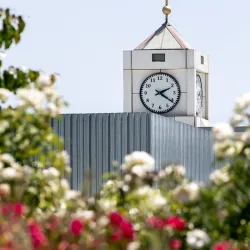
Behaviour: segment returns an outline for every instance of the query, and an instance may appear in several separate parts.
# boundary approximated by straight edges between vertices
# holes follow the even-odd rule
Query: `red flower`
[[[171,249],[180,249],[182,247],[182,243],[180,239],[175,238],[170,240],[170,245]]]
[[[129,222],[125,220],[123,220],[120,225],[120,228],[122,232],[124,238],[129,239],[133,239],[134,237],[134,232],[133,225]]]
[[[184,219],[181,218],[176,216],[173,216],[166,219],[166,225],[171,227],[176,230],[181,231],[185,229],[185,223]]]
[[[159,229],[163,228],[164,226],[164,221],[161,219],[157,219],[155,223],[155,227]]]
[[[213,250],[229,250],[230,248],[230,244],[227,242],[219,242],[221,243],[217,243],[213,245]]]
[[[114,226],[119,226],[123,219],[121,215],[120,214],[116,212],[112,212],[109,217],[111,225]]]
[[[114,241],[119,241],[121,238],[121,234],[119,233],[113,233],[111,236],[111,240]]]
[[[71,231],[75,236],[76,234],[76,236],[80,234],[83,228],[83,224],[80,220],[76,219],[74,219],[73,221],[72,219],[71,226]]]
[[[44,243],[45,243],[46,239],[46,238],[40,227],[38,223],[34,222],[33,222],[28,226],[30,234],[32,238],[33,247],[36,248],[37,248]]]
[[[23,214],[23,205],[21,203],[18,203],[14,204],[14,211],[15,215],[20,216]]]

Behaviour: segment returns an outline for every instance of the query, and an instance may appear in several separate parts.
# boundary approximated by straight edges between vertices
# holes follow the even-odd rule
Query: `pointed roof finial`
[[[162,10],[163,12],[166,16],[166,23],[168,23],[168,16],[171,12],[171,9],[168,5],[168,0],[166,0],[166,3],[165,8],[164,6]]]

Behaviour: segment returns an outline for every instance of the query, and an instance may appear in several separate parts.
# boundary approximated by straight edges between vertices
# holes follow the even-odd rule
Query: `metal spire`
[[[166,23],[168,23],[168,16],[171,12],[171,9],[168,5],[168,0],[164,0],[166,1],[165,8],[164,6],[162,10],[163,12],[166,16]]]

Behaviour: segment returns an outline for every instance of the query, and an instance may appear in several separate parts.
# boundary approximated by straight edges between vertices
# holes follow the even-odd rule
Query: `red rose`
[[[14,211],[15,215],[20,216],[23,214],[23,207],[21,203],[18,203],[14,204]]]
[[[109,217],[111,225],[114,226],[119,226],[123,219],[121,215],[120,214],[116,212],[112,212]]]
[[[119,233],[113,233],[111,236],[111,240],[114,241],[119,241],[121,238],[121,234]]]
[[[166,225],[171,227],[176,230],[181,231],[185,229],[185,223],[184,219],[181,218],[176,216],[173,216],[166,219]]]
[[[120,225],[120,228],[122,232],[124,238],[129,239],[133,239],[134,237],[134,232],[133,225],[129,222],[125,220],[123,220]]]
[[[45,235],[44,234],[41,229],[39,224],[35,222],[33,222],[28,226],[30,234],[32,238],[33,247],[36,248],[37,248],[44,243],[45,243],[46,239]]]
[[[180,249],[182,245],[182,243],[180,239],[175,238],[170,240],[170,245],[171,249]]]
[[[217,243],[213,245],[213,250],[229,250],[230,248],[230,244],[227,242],[219,242],[221,243]]]
[[[83,224],[80,220],[76,219],[73,219],[75,220],[72,220],[71,225],[71,231],[74,235],[78,236],[81,232],[83,228]]]

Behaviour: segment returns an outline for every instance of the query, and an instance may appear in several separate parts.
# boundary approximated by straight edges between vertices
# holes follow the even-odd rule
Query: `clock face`
[[[176,79],[172,76],[166,73],[157,73],[148,77],[142,84],[140,90],[140,97],[143,104],[148,110],[154,113],[166,113],[170,111],[175,108],[179,101],[181,93],[180,91],[180,87]]]
[[[202,109],[203,103],[203,96],[202,81],[200,75],[197,74],[196,77],[196,115],[200,115]]]

